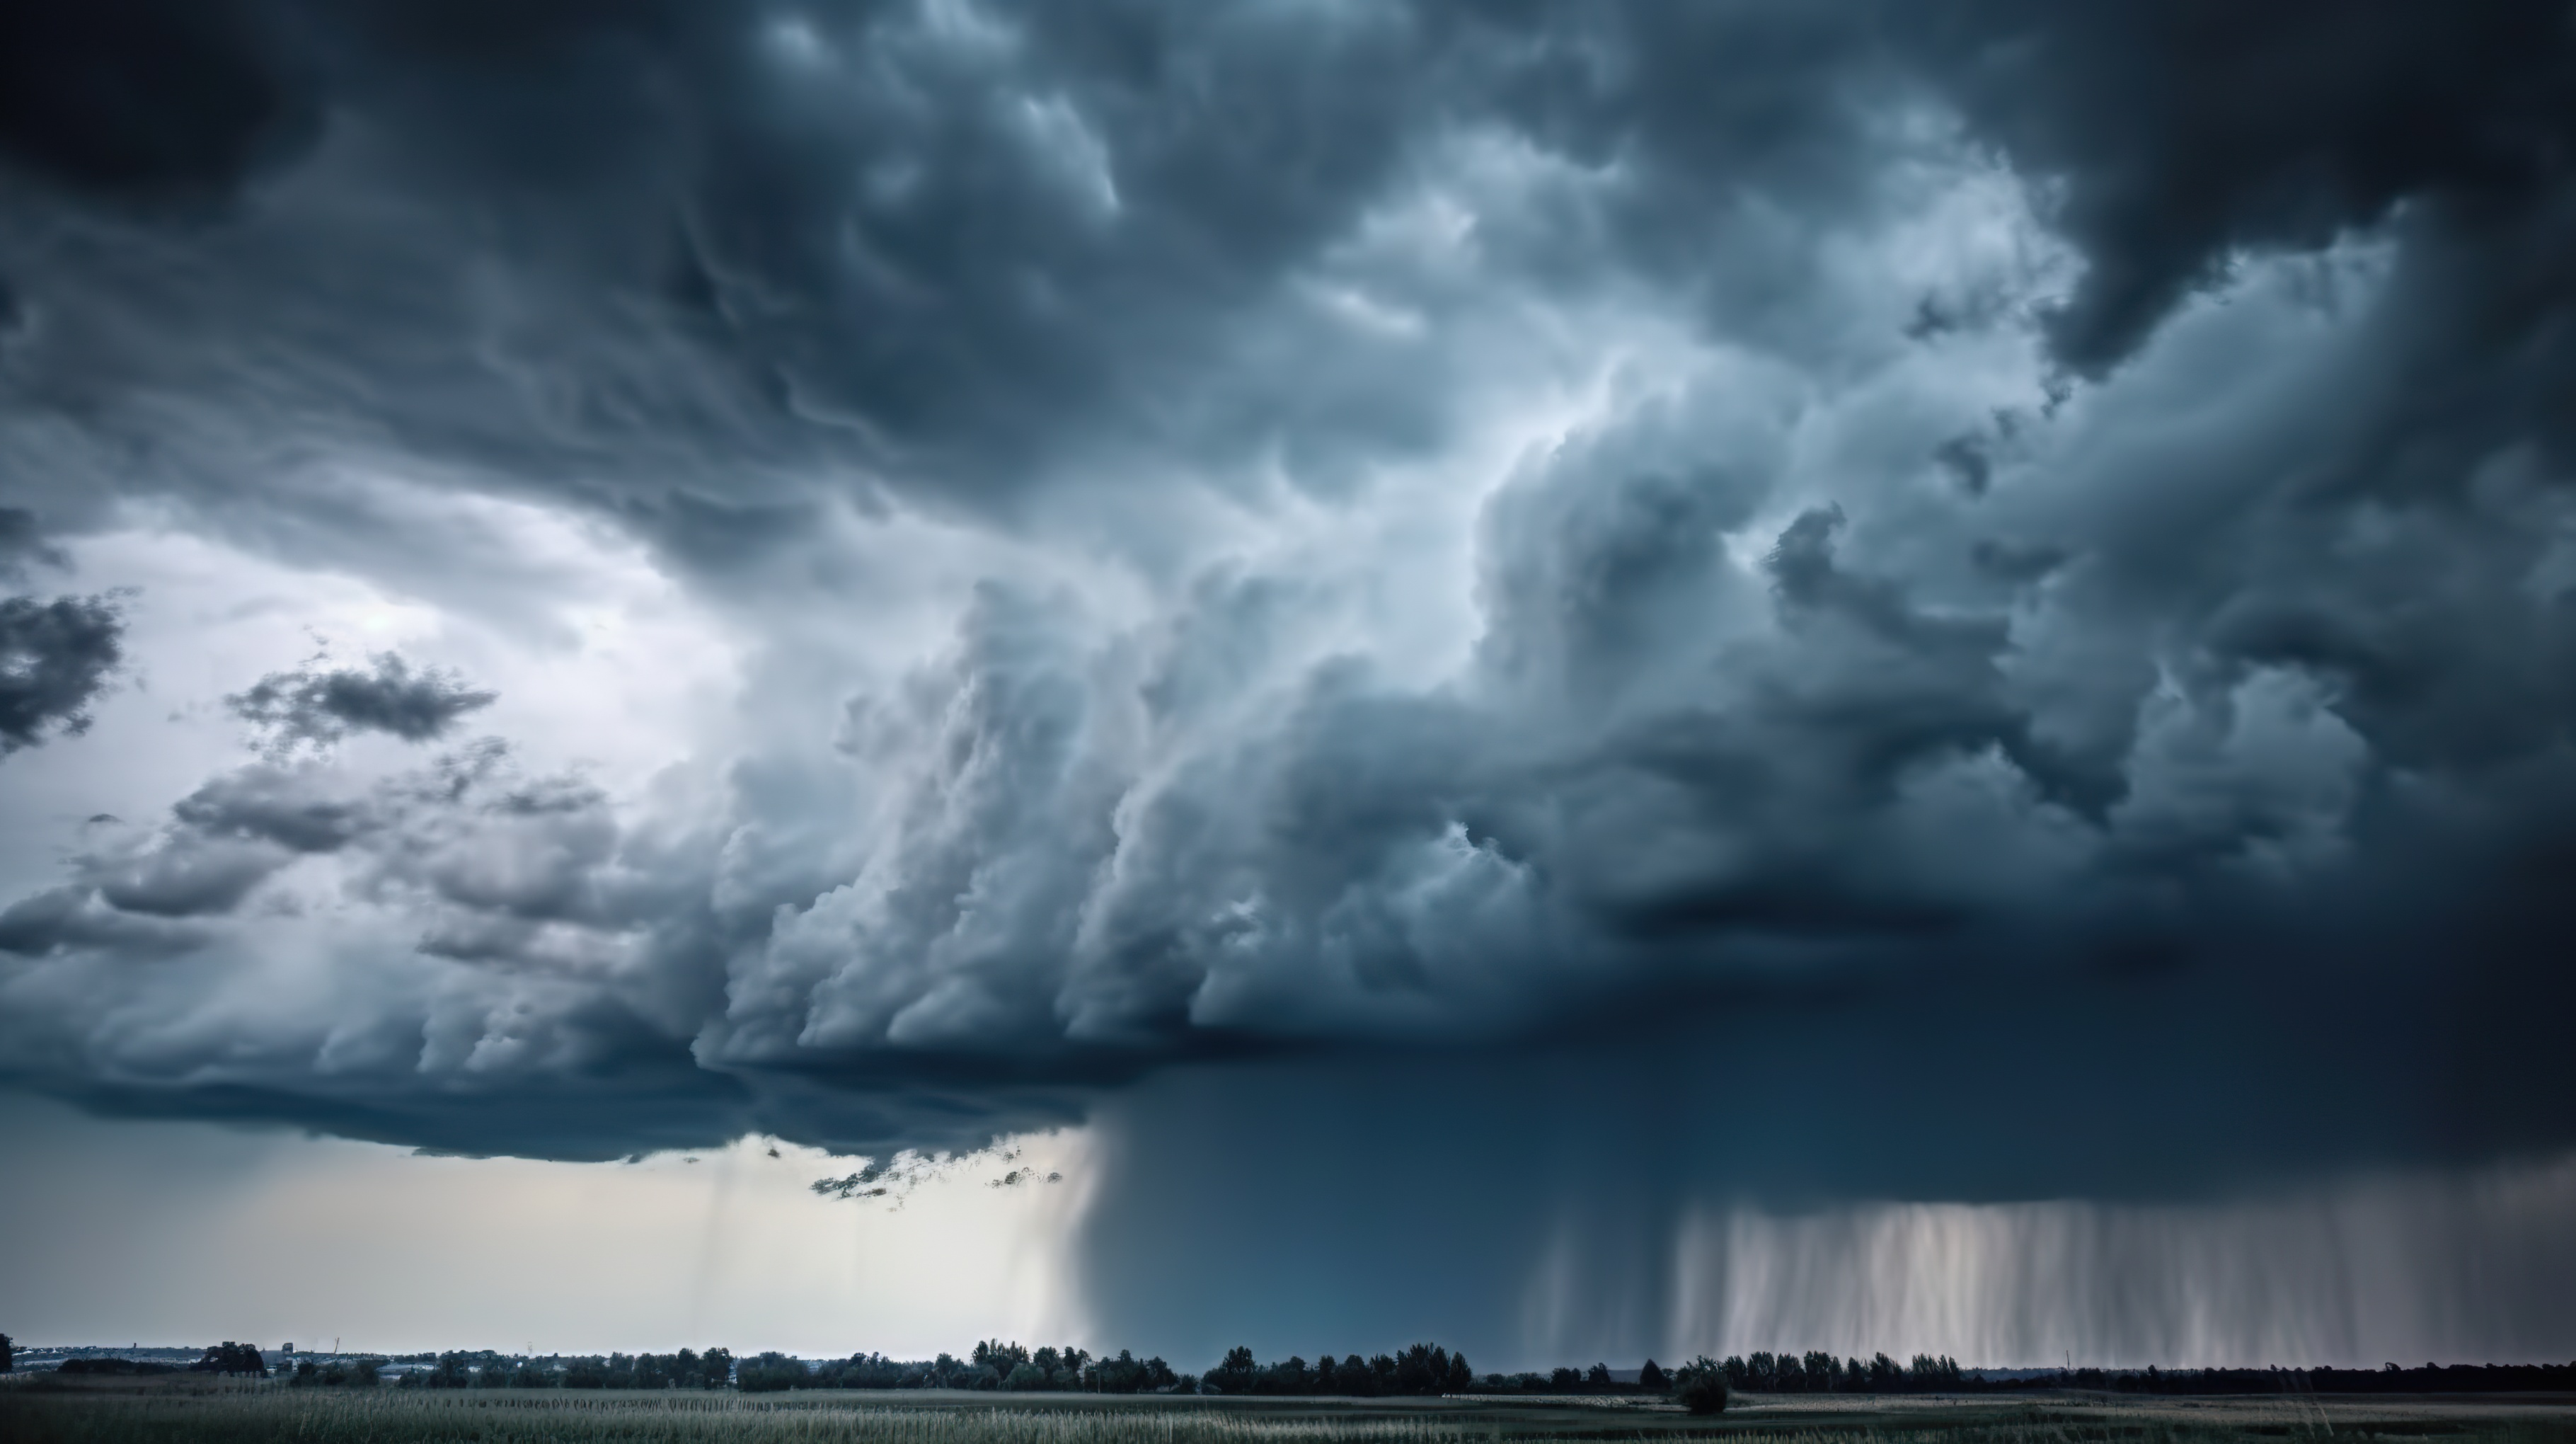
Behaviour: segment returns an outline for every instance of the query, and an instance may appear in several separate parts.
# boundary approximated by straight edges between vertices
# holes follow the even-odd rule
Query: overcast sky
[[[2349,1362],[2576,1353],[2576,978],[2576,16],[2563,0],[2442,5],[2173,0],[1462,5],[1438,1],[118,0],[0,15],[0,1066],[5,1227],[232,1239],[264,1258],[383,1223],[399,1267],[173,1281],[143,1264],[96,1296],[0,1249],[19,1338],[372,1330],[386,1344],[961,1349],[981,1332],[1051,1330],[1200,1367],[1222,1349],[1373,1351],[1432,1334],[1497,1367],[1759,1347],[1952,1352],[1967,1361]],[[987,1158],[888,1202],[815,1198],[798,1172],[1018,1140],[1065,1161],[1065,1184],[993,1194]]]

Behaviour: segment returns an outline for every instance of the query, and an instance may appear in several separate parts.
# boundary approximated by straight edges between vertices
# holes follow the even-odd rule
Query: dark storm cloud
[[[971,498],[994,498],[1067,449],[1200,447],[1290,394],[1209,395],[1166,426],[1147,424],[1156,397],[1220,356],[1223,321],[1257,308],[1280,273],[1341,228],[1401,159],[1417,91],[1396,79],[1424,56],[1417,24],[1400,15],[1039,10],[1016,18],[897,6],[454,7],[397,3],[350,7],[262,6],[213,57],[237,76],[157,96],[123,157],[84,153],[75,100],[31,94],[14,146],[37,173],[107,201],[169,187],[236,190],[254,174],[251,114],[328,113],[304,166],[194,234],[185,263],[224,275],[220,293],[166,268],[114,281],[80,256],[102,251],[152,267],[120,222],[64,215],[14,258],[43,324],[16,361],[26,387],[60,401],[135,403],[173,389],[262,408],[364,413],[422,452],[501,464],[532,484],[632,493],[637,514],[687,523],[693,502],[733,507],[782,466],[834,459]],[[386,182],[390,210],[349,212],[307,179],[361,168]],[[1362,398],[1315,397],[1301,432],[1384,431]],[[78,26],[85,63],[146,91],[160,52],[128,57]],[[258,331],[288,343],[290,355],[234,372],[223,364]],[[491,225],[514,238],[499,290],[477,276]],[[327,299],[307,284],[325,254],[344,279]],[[221,26],[191,9],[181,26]]]
[[[90,726],[89,704],[102,692],[122,661],[123,620],[114,597],[58,597],[46,602],[28,595],[0,599],[0,757],[42,744],[48,733],[78,735]]]
[[[100,529],[117,498],[158,500],[217,537],[291,562],[448,587],[476,555],[388,523],[342,471],[538,501],[630,529],[713,599],[759,618],[831,516],[919,512],[1144,573],[1148,616],[1033,577],[984,581],[935,658],[865,692],[821,676],[793,696],[858,781],[806,787],[793,759],[742,758],[725,801],[674,818],[476,749],[391,781],[278,758],[224,775],[5,913],[15,1077],[106,1104],[281,1117],[445,1147],[612,1153],[754,1126],[869,1145],[1074,1117],[1098,1090],[1184,1059],[1549,1041],[1575,1060],[1534,1093],[1489,1054],[1426,1094],[1431,1117],[1753,1099],[1689,1140],[1748,1190],[1975,1195],[2211,1188],[2270,1168],[2566,1147],[2559,1051],[2514,1030],[2562,1005],[2576,549],[2564,469],[2576,330],[2576,89],[2564,6],[1658,6],[273,4],[11,18],[31,84],[0,105],[15,324],[0,348],[0,456],[51,526]],[[1364,514],[1502,406],[1476,387],[1516,363],[1538,393],[1612,398],[1500,468],[1474,526],[1472,660],[1426,676],[1335,626],[1333,584],[1193,531],[1200,504]],[[427,741],[491,695],[384,659],[374,669],[275,673],[234,700],[288,749],[362,729]],[[2065,259],[1954,266],[1906,226],[1929,192],[1994,162],[2029,191]],[[331,969],[264,1031],[211,1020],[198,994],[332,920]],[[1646,1013],[1725,1029],[1742,1062],[1583,1053],[1582,1039]],[[2003,399],[1944,391],[2027,328],[2063,376]],[[167,979],[138,1011],[105,1008],[87,971],[149,956]],[[1956,1116],[2041,1109],[2044,1135],[1962,1139]],[[1549,360],[1556,345],[1643,358],[1606,368]],[[875,620],[821,583],[798,607]],[[1853,1116],[1855,1147],[1796,1120]]]
[[[2246,251],[2318,249],[2345,229],[2379,220],[2404,204],[2449,214],[2476,228],[2562,225],[2576,116],[2576,53],[2567,6],[2554,0],[2510,0],[2433,11],[2405,4],[2284,4],[2252,11],[2219,4],[2060,6],[2006,1],[1915,9],[1906,24],[1919,26],[1948,96],[1979,131],[2005,147],[2025,174],[2058,185],[2051,220],[2082,249],[2088,268],[2068,306],[2050,320],[2050,338],[2068,366],[2095,375],[2133,350],[2190,290],[2216,284],[2233,257]]]
[[[415,673],[398,654],[384,653],[371,658],[372,670],[304,668],[269,674],[245,691],[224,699],[231,712],[265,731],[269,749],[283,753],[300,745],[329,746],[353,732],[378,732],[409,742],[431,741],[445,734],[466,714],[492,704],[497,693],[469,688],[458,676],[431,667]]]
[[[63,560],[60,550],[45,542],[33,513],[19,508],[0,507],[0,577],[19,578],[30,563],[60,566]]]
[[[222,200],[260,162],[289,155],[308,139],[319,118],[308,83],[292,73],[270,5],[219,0],[196,6],[112,0],[73,8],[17,3],[0,16],[0,153],[20,167],[83,196],[118,202],[202,202]]]

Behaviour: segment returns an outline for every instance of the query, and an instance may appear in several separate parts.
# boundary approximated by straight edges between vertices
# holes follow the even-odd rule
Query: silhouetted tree
[[[364,1357],[346,1361],[333,1361],[323,1366],[315,1382],[321,1385],[371,1388],[382,1384],[382,1371],[390,1361],[379,1357]]]
[[[743,1363],[736,1373],[736,1387],[743,1392],[771,1392],[809,1386],[813,1373],[803,1361],[771,1351]]]
[[[255,1346],[226,1341],[217,1345],[208,1347],[199,1361],[189,1367],[192,1371],[228,1375],[267,1376],[268,1369],[263,1358]]]
[[[1665,1373],[1652,1358],[1648,1358],[1641,1369],[1639,1383],[1641,1388],[1652,1391],[1663,1391],[1668,1387],[1669,1381]]]
[[[1248,1346],[1238,1346],[1228,1351],[1218,1366],[1208,1371],[1203,1382],[1217,1392],[1229,1394],[1246,1394],[1252,1391],[1258,1367],[1252,1352]]]
[[[1960,1380],[1961,1371],[1955,1360],[1945,1356],[1918,1355],[1914,1355],[1906,1371],[1906,1386],[1916,1389],[1948,1388],[1957,1386]]]
[[[14,1347],[9,1335],[0,1334],[0,1373],[14,1372]]]
[[[1729,1401],[1728,1370],[1704,1354],[1674,1372],[1675,1396],[1692,1414],[1711,1415],[1723,1412]]]
[[[972,1362],[978,1367],[992,1370],[997,1378],[1006,1376],[1020,1365],[1030,1361],[1029,1351],[1015,1342],[1005,1344],[996,1340],[987,1340],[978,1343],[972,1355]]]
[[[1058,1360],[1050,1370],[1051,1386],[1071,1390],[1086,1388],[1087,1371],[1092,1356],[1086,1351],[1069,1345],[1057,1350]]]

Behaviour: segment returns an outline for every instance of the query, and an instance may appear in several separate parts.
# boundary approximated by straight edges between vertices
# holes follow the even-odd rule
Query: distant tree
[[[1001,1388],[1012,1391],[1034,1391],[1046,1389],[1049,1385],[1049,1372],[1034,1361],[1018,1363],[1001,1381]]]
[[[1552,1372],[1550,1382],[1552,1387],[1561,1392],[1568,1392],[1578,1389],[1581,1383],[1581,1375],[1577,1370],[1569,1366],[1558,1366]]]
[[[1362,1356],[1353,1354],[1345,1357],[1335,1374],[1337,1389],[1343,1394],[1361,1397],[1372,1397],[1380,1393],[1378,1374]]]
[[[773,1392],[810,1386],[813,1373],[804,1362],[770,1350],[743,1363],[736,1375],[736,1387],[743,1392]]]
[[[14,1348],[10,1336],[0,1333],[0,1373],[14,1372]]]
[[[226,1375],[267,1376],[268,1369],[263,1358],[255,1346],[226,1341],[217,1345],[208,1347],[199,1361],[189,1367],[192,1371]]]
[[[472,1383],[471,1362],[465,1354],[454,1350],[440,1355],[434,1368],[417,1375],[419,1385],[431,1388],[466,1388]]]
[[[1227,1351],[1219,1365],[1207,1372],[1202,1383],[1214,1392],[1228,1394],[1246,1394],[1252,1391],[1258,1367],[1249,1346],[1238,1346]]]
[[[1051,1386],[1071,1390],[1085,1388],[1091,1356],[1087,1351],[1068,1345],[1057,1350],[1058,1360],[1051,1372]]]
[[[1607,1390],[1614,1382],[1605,1363],[1597,1362],[1585,1375],[1585,1384],[1593,1389]]]
[[[1704,1354],[1674,1372],[1675,1396],[1693,1415],[1713,1415],[1724,1411],[1729,1401],[1729,1388],[1726,1369]]]
[[[1906,1370],[1905,1386],[1915,1389],[1932,1389],[1953,1388],[1959,1384],[1961,1371],[1955,1360],[1946,1356],[1918,1355],[1913,1356]],[[2161,1384],[2152,1365],[2148,1376]]]
[[[1649,1357],[1641,1368],[1639,1382],[1641,1388],[1651,1391],[1664,1391],[1670,1382],[1664,1372],[1654,1360]]]

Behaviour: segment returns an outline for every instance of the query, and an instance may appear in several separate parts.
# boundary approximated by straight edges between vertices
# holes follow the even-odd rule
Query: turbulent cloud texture
[[[431,649],[346,670],[248,660],[219,700],[265,740],[141,825],[89,823],[0,915],[0,1073],[101,1108],[273,1118],[446,1148],[602,1157],[762,1128],[833,1147],[946,1146],[1080,1117],[1154,1071],[1203,1064],[1243,1081],[1239,1116],[1172,1126],[1248,1149],[1360,1066],[1449,1070],[1383,1139],[1512,1139],[1511,1117],[1642,1109],[1638,1146],[1704,1159],[1622,1183],[1669,1233],[1690,1197],[2168,1197],[2365,1165],[2455,1166],[2576,1147],[2551,1019],[2567,1006],[2576,706],[2576,27],[2565,4],[1872,4],[659,4],[123,0],[0,19],[0,542],[80,557],[142,527],[508,633],[529,657],[575,656],[602,622],[526,521],[639,547],[733,651],[718,721],[616,718],[663,767],[612,785],[582,763],[601,736],[546,729],[546,663],[510,682]],[[7,602],[0,746],[77,730],[120,652],[106,602]],[[468,716],[513,738],[435,751]]]
[[[432,668],[415,674],[398,654],[384,653],[372,658],[372,670],[304,668],[267,675],[246,691],[224,699],[232,712],[266,731],[269,749],[289,753],[301,744],[324,748],[356,731],[376,731],[410,742],[430,741],[447,734],[465,714],[490,705],[497,694],[468,688],[459,678]]]
[[[113,598],[57,597],[48,602],[27,596],[0,598],[0,757],[41,743],[48,733],[78,735],[90,726],[89,704],[97,697],[121,661],[121,624]]]

